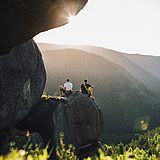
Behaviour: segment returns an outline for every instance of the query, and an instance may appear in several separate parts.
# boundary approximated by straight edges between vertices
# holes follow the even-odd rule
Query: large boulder
[[[80,92],[76,92],[63,99],[56,99],[52,98],[45,100],[42,99],[40,103],[34,108],[32,110],[21,123],[19,129],[28,130],[32,132],[39,132],[42,137],[47,144],[49,140],[52,146],[56,146],[59,145],[59,141],[60,133],[63,132],[64,134],[64,141],[66,145],[72,143],[78,150],[80,154],[79,155],[83,157],[89,151],[97,150],[98,145],[98,141],[101,135],[102,120],[102,116],[100,108],[97,105],[94,99],[89,98],[87,95],[79,93]],[[81,149],[83,154],[80,153]]]
[[[4,130],[13,126],[18,122],[24,118],[33,106],[35,106],[39,101],[41,97],[44,87],[46,79],[46,74],[44,66],[42,59],[41,54],[37,46],[34,42],[35,41],[31,40],[14,48],[7,54],[0,57],[0,112],[0,130]]]
[[[0,7],[0,33],[1,37],[0,44],[0,55],[5,54],[13,47],[22,43],[30,39],[40,32],[45,31],[49,29],[64,25],[64,24],[68,23],[68,17],[71,15],[76,15],[84,6],[87,2],[89,0],[1,0]]]

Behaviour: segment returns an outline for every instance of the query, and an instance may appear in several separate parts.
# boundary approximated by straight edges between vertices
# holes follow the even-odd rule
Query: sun
[[[71,23],[75,21],[76,17],[75,15],[72,15],[68,16],[67,20],[68,18],[68,23]]]

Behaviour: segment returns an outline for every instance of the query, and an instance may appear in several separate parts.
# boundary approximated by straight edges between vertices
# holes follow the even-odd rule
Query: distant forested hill
[[[139,66],[155,77],[160,80],[160,57],[154,56],[145,55],[135,54],[122,54]]]
[[[75,46],[75,48],[78,48],[83,50],[89,52],[96,54],[108,59],[113,62],[119,65],[124,68],[130,73],[138,80],[141,82],[148,88],[157,96],[160,97],[160,62],[159,57],[143,55],[134,54],[127,54],[120,52],[118,52],[113,50],[107,49],[101,47],[89,46]]]
[[[160,57],[151,56],[136,54],[128,54],[112,50],[100,47],[83,45],[60,45],[48,44],[40,43],[39,46],[40,47],[42,51],[47,50],[62,49],[71,48],[76,49],[80,49],[82,50],[90,53],[99,55],[119,65],[129,72],[129,73],[139,81],[142,83],[150,90],[156,95],[154,96],[160,97]]]
[[[159,115],[160,109],[160,99],[155,96],[145,85],[139,82],[139,81],[123,68],[107,59],[97,55],[88,53],[81,50],[73,49],[63,49],[57,50],[43,51],[43,59],[44,59],[48,77],[47,76],[46,92],[49,94],[58,94],[58,86],[63,84],[65,82],[66,78],[70,78],[74,85],[74,90],[79,90],[80,85],[85,77],[89,78],[89,82],[95,86],[94,91],[94,95],[98,104],[102,108],[104,116],[104,135],[111,134],[125,134],[136,133],[141,130],[149,128],[153,128],[160,125],[160,119]],[[104,137],[105,141],[107,138],[105,135]]]

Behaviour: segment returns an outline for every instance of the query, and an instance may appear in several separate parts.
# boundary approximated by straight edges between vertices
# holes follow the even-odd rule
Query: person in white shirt
[[[67,77],[66,83],[65,81],[64,86],[63,88],[63,86],[59,86],[60,90],[60,96],[67,95],[68,95],[72,93],[73,85]]]

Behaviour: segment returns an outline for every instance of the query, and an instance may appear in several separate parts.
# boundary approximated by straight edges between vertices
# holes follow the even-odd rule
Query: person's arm
[[[81,84],[80,89],[81,93],[83,90],[83,84]]]
[[[66,90],[66,82],[64,85],[64,90]]]
[[[89,87],[94,88],[94,86],[90,84],[89,83]]]
[[[73,84],[71,82],[72,89],[73,91]]]

